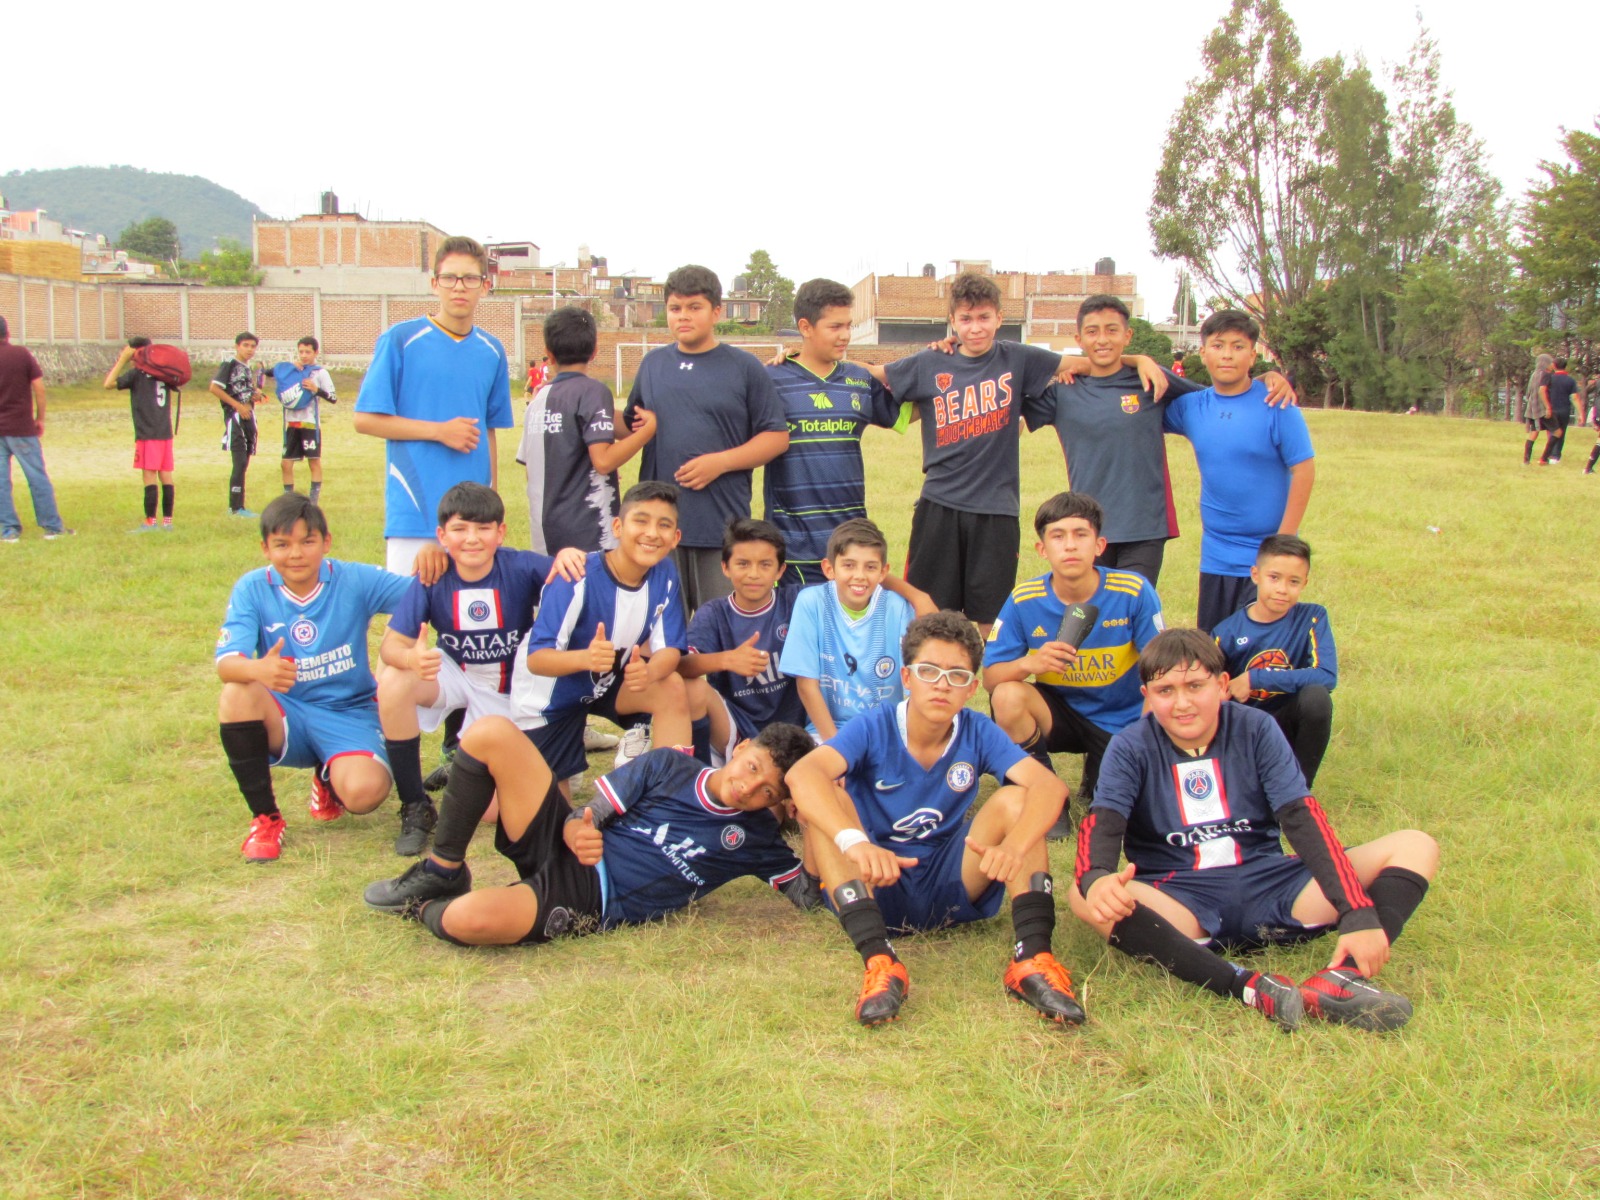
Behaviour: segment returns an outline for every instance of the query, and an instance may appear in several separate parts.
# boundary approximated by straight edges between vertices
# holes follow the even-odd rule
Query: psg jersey
[[[781,673],[780,660],[787,639],[791,616],[800,587],[777,588],[761,610],[749,614],[736,606],[731,595],[706,603],[696,612],[688,632],[688,654],[710,654],[726,652],[744,644],[752,635],[757,636],[756,648],[769,653],[769,667],[760,675],[749,677],[726,671],[713,672],[706,677],[711,687],[724,698],[741,738],[752,738],[771,723],[784,722],[804,726],[807,717],[793,680]]]

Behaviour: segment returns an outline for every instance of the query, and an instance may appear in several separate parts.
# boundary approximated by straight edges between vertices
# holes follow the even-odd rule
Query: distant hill
[[[256,204],[235,193],[199,176],[148,172],[128,165],[20,171],[0,175],[0,192],[13,209],[42,208],[69,227],[116,238],[128,225],[156,215],[165,217],[177,226],[185,256],[194,257],[213,247],[216,237],[228,237],[250,245],[252,215],[266,215]]]

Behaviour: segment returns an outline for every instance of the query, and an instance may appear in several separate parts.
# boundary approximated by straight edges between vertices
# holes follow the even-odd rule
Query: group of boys
[[[1298,603],[1311,553],[1293,534],[1310,491],[1310,445],[1297,410],[1270,407],[1250,376],[1256,331],[1244,314],[1218,314],[1202,332],[1215,386],[1157,402],[1192,386],[1124,353],[1128,313],[1107,296],[1080,313],[1088,359],[1068,362],[997,339],[1001,306],[992,280],[963,275],[951,290],[956,346],[923,352],[883,370],[847,363],[850,292],[827,280],[804,284],[795,297],[802,352],[770,367],[714,339],[721,285],[704,267],[680,268],[666,283],[675,346],[646,356],[622,417],[586,370],[596,351],[593,318],[574,308],[553,313],[544,330],[556,373],[533,394],[518,458],[526,466],[535,551],[509,551],[493,469],[493,430],[510,426],[505,351],[470,319],[488,280],[481,247],[453,238],[434,266],[441,311],[385,333],[357,404],[356,429],[388,441],[387,564],[417,579],[329,559],[327,520],[309,498],[285,494],[261,515],[267,566],[237,584],[218,646],[223,747],[254,817],[245,857],[275,859],[283,836],[268,765],[314,766],[312,816],[375,808],[393,779],[402,801],[401,854],[431,853],[364,893],[369,906],[414,916],[445,941],[514,944],[655,918],[744,873],[765,879],[802,907],[831,906],[865,963],[856,1016],[868,1026],[896,1019],[910,986],[888,934],[993,916],[1009,891],[1015,937],[1004,989],[1056,1022],[1084,1020],[1069,974],[1051,950],[1056,911],[1045,840],[1067,805],[1048,753],[1084,752],[1086,803],[1070,907],[1115,946],[1292,1026],[1307,1012],[1375,1029],[1403,1024],[1410,1005],[1367,982],[1428,885],[1437,851],[1414,831],[1344,852],[1307,784],[1326,745],[1335,657],[1325,611]],[[1160,476],[1165,525],[1141,510],[1108,545],[1102,506],[1083,489],[1052,497],[1034,519],[1049,574],[1016,586],[1019,410],[1061,433],[1074,485],[1126,486],[1113,461],[1135,447],[1147,481]],[[1202,605],[1217,633],[1164,629],[1154,582],[1171,519],[1161,427],[1190,436],[1202,471]],[[861,431],[923,420],[925,480],[904,581],[888,573],[888,542],[866,515]],[[1264,944],[1313,936],[1339,926],[1331,965],[1302,983],[1233,966],[1206,945]],[[576,810],[570,781],[585,770],[584,721],[592,714],[650,731],[654,749],[620,759]],[[437,815],[423,790],[418,742],[452,710],[465,716]],[[490,814],[519,883],[473,891],[465,852],[475,829]],[[1082,408],[1097,387],[1136,425],[1141,442]],[[374,685],[363,646],[367,622],[392,613]],[[766,463],[767,522],[750,519],[751,470]],[[618,498],[615,468],[642,449],[641,483]],[[780,809],[804,826],[800,857],[781,838]],[[982,679],[996,720],[966,708]],[[1243,568],[1234,543],[1266,519]],[[974,814],[983,774],[1003,784]],[[1282,855],[1280,828],[1301,856]]]

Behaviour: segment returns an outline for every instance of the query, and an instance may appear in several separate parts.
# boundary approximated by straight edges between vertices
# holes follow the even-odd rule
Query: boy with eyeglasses
[[[959,613],[942,611],[915,619],[904,634],[901,678],[908,699],[864,714],[792,767],[785,779],[805,827],[805,864],[820,875],[824,893],[865,963],[865,978],[856,1006],[857,1019],[868,1027],[895,1020],[909,991],[908,975],[889,940],[890,930],[923,931],[994,917],[1006,892],[1011,893],[1015,951],[1004,975],[1004,991],[1054,1022],[1075,1025],[1086,1019],[1067,972],[1051,953],[1056,910],[1044,836],[1066,802],[1066,788],[1054,775],[1014,744],[988,717],[964,707],[976,691],[983,644],[975,627]],[[985,773],[1003,782],[967,823]]]
[[[508,357],[500,340],[473,324],[476,308],[490,289],[487,254],[480,244],[467,237],[448,237],[435,254],[432,288],[440,304],[436,314],[399,323],[381,335],[355,405],[354,429],[386,440],[386,564],[390,570],[406,574],[420,548],[435,544],[435,516],[444,492],[460,482],[474,482],[497,488],[496,429],[513,427]]]

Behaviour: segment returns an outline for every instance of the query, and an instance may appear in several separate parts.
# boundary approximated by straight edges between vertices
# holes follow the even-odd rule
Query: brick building
[[[314,288],[325,291],[358,294],[429,295],[433,255],[449,234],[424,221],[370,221],[358,214],[333,211],[306,215],[290,220],[255,219],[252,230],[251,247],[254,262],[268,287]]]

